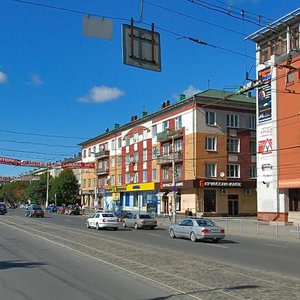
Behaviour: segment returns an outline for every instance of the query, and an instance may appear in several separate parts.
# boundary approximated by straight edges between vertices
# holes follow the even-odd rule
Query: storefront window
[[[204,212],[216,212],[216,190],[205,190],[204,193]]]

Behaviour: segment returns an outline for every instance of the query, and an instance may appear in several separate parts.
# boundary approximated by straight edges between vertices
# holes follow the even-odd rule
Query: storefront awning
[[[279,188],[300,188],[300,178],[295,178],[297,179],[283,179],[279,180]]]

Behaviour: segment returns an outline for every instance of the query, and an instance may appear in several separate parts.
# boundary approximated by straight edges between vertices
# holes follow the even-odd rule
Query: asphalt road
[[[10,274],[19,269],[18,264],[22,266],[17,276],[24,279],[17,291],[25,291],[29,293],[36,282],[42,291],[55,289],[64,295],[61,299],[67,298],[74,299],[205,299],[300,299],[300,266],[299,257],[300,243],[296,240],[281,240],[277,238],[255,238],[247,236],[227,235],[225,240],[217,244],[206,242],[193,243],[187,240],[169,238],[167,231],[162,229],[148,230],[134,230],[121,228],[117,231],[86,229],[84,222],[86,217],[47,214],[45,218],[24,218],[24,210],[9,210],[9,215],[0,218],[1,266],[4,262],[5,279],[10,278],[8,282],[3,280],[3,269],[0,274],[2,288],[6,286],[16,274]],[[2,299],[41,299],[32,297],[4,298]],[[10,285],[6,290],[11,293],[18,285]],[[49,292],[48,299],[54,299]],[[27,279],[28,268],[31,274]],[[97,285],[97,281],[105,284]],[[138,294],[132,295],[132,290]],[[43,238],[37,239],[40,234]]]

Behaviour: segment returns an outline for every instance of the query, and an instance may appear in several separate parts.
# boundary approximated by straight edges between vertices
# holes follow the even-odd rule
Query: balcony
[[[164,155],[160,156],[157,157],[157,164],[161,165],[164,164],[171,164],[174,159],[175,163],[180,162],[183,160],[183,156],[182,152],[176,152],[168,155]]]
[[[109,168],[107,167],[105,168],[101,168],[97,169],[97,174],[100,175],[107,175],[109,172]]]
[[[178,138],[183,136],[183,129],[176,130],[172,130],[168,129],[164,131],[157,134],[157,141],[159,142],[163,142]]]
[[[98,158],[102,158],[109,157],[109,151],[107,150],[102,150],[100,151],[95,153],[95,157]]]

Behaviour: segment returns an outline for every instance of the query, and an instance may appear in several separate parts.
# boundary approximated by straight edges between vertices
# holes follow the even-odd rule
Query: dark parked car
[[[81,210],[79,206],[80,205],[70,205],[66,208],[65,213],[65,214],[72,215],[79,215],[81,214]]]
[[[32,204],[27,207],[29,208],[26,208],[25,216],[28,217],[28,216],[33,217],[33,216],[40,217],[44,217],[44,210],[40,207],[41,206],[36,204]]]
[[[50,213],[57,213],[58,208],[57,210],[57,208],[58,207],[52,204],[51,204],[47,207],[47,211]]]
[[[129,211],[122,210],[118,211],[115,211],[114,214],[118,217],[120,222],[123,221],[124,218],[128,218],[133,214]]]
[[[0,214],[3,215],[7,213],[7,209],[5,203],[0,203]]]

